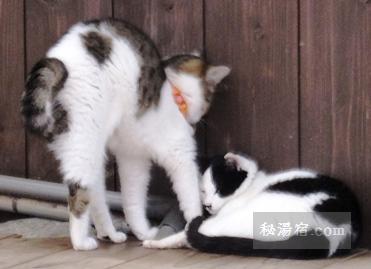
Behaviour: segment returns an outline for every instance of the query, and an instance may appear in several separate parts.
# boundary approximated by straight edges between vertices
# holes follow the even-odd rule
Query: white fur
[[[109,61],[105,62],[103,67],[86,51],[81,40],[81,35],[89,31],[98,31],[94,26],[80,23],[72,27],[68,33],[64,35],[58,43],[48,51],[47,56],[57,58],[64,63],[68,71],[68,78],[57,97],[67,111],[69,119],[69,131],[59,136],[49,145],[60,162],[60,169],[65,180],[77,182],[90,190],[91,205],[87,213],[81,218],[70,217],[71,227],[71,237],[74,248],[84,250],[97,248],[96,240],[88,236],[89,212],[97,228],[98,237],[109,236],[113,242],[123,242],[127,237],[115,231],[104,196],[104,164],[107,147],[116,157],[119,169],[123,198],[123,207],[129,225],[137,237],[142,240],[154,237],[158,229],[151,228],[145,216],[146,196],[149,179],[149,171],[152,160],[165,168],[170,177],[179,200],[180,207],[188,221],[201,214],[201,207],[198,184],[199,174],[195,163],[196,145],[193,137],[194,131],[190,124],[198,122],[205,112],[202,84],[196,76],[179,73],[167,68],[168,80],[163,84],[159,105],[150,109],[138,118],[137,91],[142,59],[125,39],[118,36],[109,24],[101,23],[98,27],[100,33],[112,39],[112,51]],[[170,82],[181,88],[189,110],[186,117],[181,114],[173,99]],[[223,78],[218,75],[230,73],[228,68],[228,72],[210,74],[210,80],[219,81]]]

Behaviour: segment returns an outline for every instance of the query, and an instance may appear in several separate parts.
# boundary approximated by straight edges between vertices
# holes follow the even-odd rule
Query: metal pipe
[[[41,207],[47,209],[52,208],[55,203],[63,204],[67,204],[67,199],[68,191],[66,186],[62,184],[36,180],[0,175],[0,195],[10,196],[16,198],[22,198],[22,202],[27,198],[31,201],[39,202],[44,201]],[[148,200],[147,213],[150,218],[158,219],[162,219],[174,204],[174,199],[155,196],[149,196]],[[106,191],[107,202],[111,210],[122,211],[121,195],[118,192]],[[0,203],[4,203],[4,206],[0,205],[0,209],[4,207],[4,210],[9,207],[8,200],[4,198]],[[52,202],[47,205],[45,201]],[[44,213],[49,215],[49,210]],[[60,213],[56,213],[56,217],[58,217]],[[38,214],[35,211],[32,215]],[[10,209],[6,211],[14,211]]]
[[[31,215],[37,217],[67,221],[69,217],[67,206],[63,204],[51,203],[49,202],[39,201],[27,198],[18,198],[2,195],[0,195],[0,210],[28,215]]]

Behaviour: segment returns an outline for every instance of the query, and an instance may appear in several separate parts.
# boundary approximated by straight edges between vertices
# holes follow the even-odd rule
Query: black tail
[[[63,62],[55,58],[44,58],[35,64],[28,76],[22,100],[22,114],[24,118],[26,126],[29,130],[39,133],[47,137],[52,135],[55,123],[62,120],[66,117],[65,111],[61,111],[60,106],[55,100],[55,97],[64,84],[68,76],[68,72]]]
[[[189,225],[187,232],[187,240],[192,247],[198,250],[205,252],[230,255],[255,256],[290,259],[314,259],[327,258],[329,255],[329,242],[325,236],[319,236],[315,235],[311,236],[294,236],[285,241],[267,242],[244,238],[228,237],[224,236],[216,237],[209,237],[197,232],[204,219],[203,217],[196,217]],[[321,249],[288,249],[287,246],[298,246],[298,244],[319,245],[323,248]],[[347,254],[351,250],[347,250],[339,250],[340,252],[334,254]]]

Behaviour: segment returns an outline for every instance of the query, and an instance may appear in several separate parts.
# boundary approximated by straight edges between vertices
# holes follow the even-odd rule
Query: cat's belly
[[[116,155],[137,156],[142,156],[147,158],[152,159],[156,158],[156,152],[155,148],[160,144],[158,143],[163,143],[164,148],[170,145],[166,143],[166,135],[161,135],[161,127],[156,128],[156,122],[159,120],[155,118],[151,121],[144,121],[143,119],[133,116],[124,114],[124,117],[122,118],[120,123],[109,140],[108,143],[110,151]],[[164,141],[158,141],[161,137]]]
[[[194,131],[188,123],[181,118],[172,117],[173,113],[167,113],[166,106],[161,106],[149,108],[145,114],[138,117],[135,113],[127,113],[124,108],[123,116],[118,126],[109,141],[109,148],[114,154],[127,155],[137,155],[146,157],[156,162],[160,162],[159,159],[164,158],[171,152],[195,152],[195,143],[193,137]]]

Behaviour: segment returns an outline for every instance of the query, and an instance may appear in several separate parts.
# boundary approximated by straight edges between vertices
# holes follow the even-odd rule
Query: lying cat
[[[179,55],[162,62],[158,52],[150,39],[140,31],[126,22],[110,19],[109,20],[82,22],[75,25],[62,37],[32,69],[28,76],[22,102],[22,111],[26,124],[29,129],[40,133],[49,139],[49,147],[60,162],[60,171],[69,188],[70,232],[73,247],[77,250],[89,250],[97,247],[97,241],[89,235],[90,215],[97,230],[98,238],[107,237],[114,242],[122,242],[126,240],[126,235],[115,230],[107,207],[104,188],[105,160],[107,148],[115,155],[119,169],[124,211],[126,219],[134,234],[141,240],[155,237],[157,229],[150,226],[145,214],[147,189],[150,178],[150,168],[153,162],[163,166],[171,178],[173,186],[186,220],[191,220],[202,213],[198,184],[198,168],[195,162],[196,148],[194,137],[194,126],[208,110],[216,86],[230,71],[229,67],[208,65],[197,55]]]
[[[320,258],[349,253],[351,249],[355,247],[359,239],[361,230],[361,220],[360,211],[356,198],[352,192],[340,181],[305,170],[298,169],[269,174],[259,170],[255,161],[238,154],[228,153],[223,157],[216,157],[203,175],[201,186],[201,194],[203,205],[211,215],[209,218],[201,217],[195,218],[184,231],[161,240],[145,240],[143,246],[150,248],[174,248],[188,246],[202,251],[215,253],[303,259]],[[254,232],[254,219],[256,212],[268,212],[265,216],[276,214],[293,219],[303,218],[307,221],[306,234],[299,230],[283,238],[265,238],[262,234]],[[330,228],[334,231],[344,231],[337,236],[328,233]],[[310,244],[318,249],[307,249]],[[351,212],[344,216],[342,212]]]

